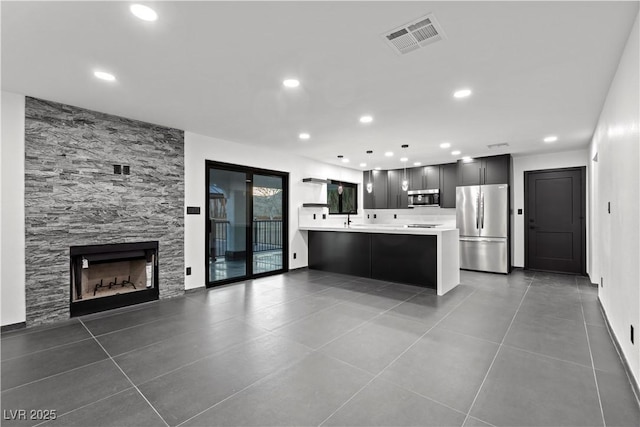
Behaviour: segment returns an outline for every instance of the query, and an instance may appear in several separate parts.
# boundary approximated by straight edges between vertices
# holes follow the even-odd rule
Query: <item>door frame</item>
[[[289,173],[280,171],[264,169],[209,160],[205,160],[205,236],[204,241],[205,287],[210,288],[245,280],[281,274],[289,271],[289,241],[288,237],[289,231]],[[246,190],[247,194],[246,227],[246,233],[245,244],[247,256],[246,267],[246,275],[226,279],[211,283],[210,278],[209,253],[209,236],[211,232],[210,209],[209,197],[210,177],[209,169],[214,168],[247,174]],[[282,219],[282,269],[257,274],[253,272],[253,206],[253,178],[255,174],[260,175],[271,175],[281,177],[283,186],[283,195],[282,202],[283,206]]]
[[[529,175],[536,173],[553,172],[579,171],[581,179],[580,193],[581,197],[580,207],[581,225],[581,249],[580,253],[581,275],[586,276],[586,210],[586,166],[578,166],[576,167],[556,168],[524,171],[524,221],[523,225],[524,239],[524,269],[530,269],[529,250],[529,235],[528,231],[529,217],[529,211],[528,206],[529,196],[528,183]],[[572,274],[570,273],[560,273],[558,274]]]

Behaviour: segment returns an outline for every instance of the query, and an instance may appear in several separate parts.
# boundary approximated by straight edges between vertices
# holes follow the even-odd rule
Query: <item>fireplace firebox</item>
[[[158,276],[158,241],[129,243],[80,246],[70,246],[70,274],[71,291],[70,312],[73,317],[155,300],[159,299]]]

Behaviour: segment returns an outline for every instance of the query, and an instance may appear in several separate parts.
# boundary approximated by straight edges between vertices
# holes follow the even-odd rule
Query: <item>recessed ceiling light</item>
[[[347,158],[343,158],[342,161],[344,163],[349,163],[349,159]]]
[[[445,149],[450,147],[451,145],[451,144],[447,142],[444,142],[440,144],[440,148],[441,148]]]
[[[464,156],[463,158],[462,156],[462,161],[465,162],[469,162],[473,159],[469,156]]]
[[[408,158],[404,157],[400,158],[400,161],[403,162],[407,162],[408,160]]]
[[[94,76],[102,80],[109,81],[115,81],[116,79],[114,75],[106,72],[100,71],[95,71],[94,74]]]
[[[557,136],[546,136],[543,141],[546,143],[551,143],[557,141]]]
[[[420,166],[421,164],[421,162],[414,162],[414,166]]]
[[[456,156],[461,154],[461,151],[459,150],[455,150],[451,152],[451,156],[452,155]]]
[[[365,163],[360,163],[359,167],[360,166],[361,167],[365,167],[368,165]]]
[[[307,140],[310,139],[310,134],[308,133],[300,133],[299,135],[299,139],[303,140]]]
[[[471,91],[470,89],[461,89],[454,92],[454,97],[457,98],[464,98],[470,96],[472,92]]]
[[[386,152],[383,154],[387,157],[390,157],[394,155],[394,153],[390,151]]]
[[[362,123],[370,123],[373,121],[373,117],[369,115],[363,115],[365,116],[361,116],[359,120]]]
[[[381,167],[378,166],[378,167],[373,168],[376,170],[381,170]]]
[[[295,88],[299,86],[300,84],[300,82],[296,79],[287,79],[283,81],[283,85],[288,88]]]
[[[140,19],[147,21],[156,21],[158,17],[157,13],[154,10],[147,6],[139,4],[132,4],[130,8],[131,13]]]

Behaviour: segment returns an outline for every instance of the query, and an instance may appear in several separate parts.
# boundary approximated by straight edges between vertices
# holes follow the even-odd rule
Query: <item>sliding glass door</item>
[[[288,174],[214,162],[207,162],[206,169],[207,205],[206,209],[207,223],[207,287],[249,278],[287,271],[287,192]]]

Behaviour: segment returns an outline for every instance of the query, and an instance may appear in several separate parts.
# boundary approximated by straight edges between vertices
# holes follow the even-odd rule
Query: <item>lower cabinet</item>
[[[437,285],[437,235],[384,234],[380,233],[322,231],[309,231],[308,239],[309,249],[309,268],[324,271],[415,285],[436,289]]]

